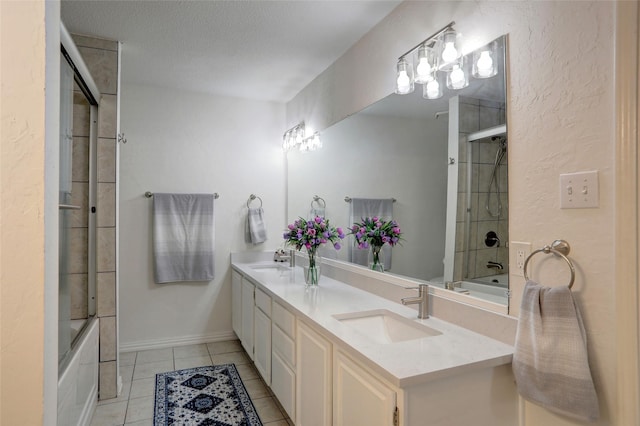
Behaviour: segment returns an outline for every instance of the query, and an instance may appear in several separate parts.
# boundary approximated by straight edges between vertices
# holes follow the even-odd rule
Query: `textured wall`
[[[44,378],[45,272],[45,104],[43,95],[45,84],[45,2],[0,2],[1,72],[2,91],[0,96],[2,148],[0,160],[0,254],[1,287],[0,308],[0,369],[2,376],[0,387],[0,423],[4,425],[17,424],[34,425],[43,424],[45,387]],[[50,355],[55,357],[55,350]]]
[[[281,146],[284,115],[284,104],[212,96],[177,90],[123,84],[121,103],[122,130],[129,141],[120,150],[120,267],[119,294],[120,342],[123,349],[199,342],[231,337],[230,252],[235,251],[258,250],[274,250],[281,245],[284,225],[284,166]],[[219,192],[220,197],[215,203],[215,279],[207,283],[155,284],[152,270],[152,200],[144,198],[145,191],[199,193]],[[261,196],[266,217],[268,241],[256,246],[244,243],[244,226],[247,212],[246,203],[251,193]]]
[[[287,105],[287,124],[304,119],[316,129],[322,129],[390,93],[393,87],[394,65],[398,55],[440,27],[453,20],[466,39],[467,51],[506,32],[509,38],[509,71],[508,92],[510,241],[530,241],[535,249],[562,237],[570,242],[577,275],[574,291],[585,320],[590,358],[601,406],[601,425],[616,425],[613,410],[616,397],[616,343],[612,325],[615,317],[613,272],[614,268],[613,207],[614,184],[612,171],[614,156],[613,95],[614,2],[405,2]],[[595,209],[559,210],[559,173],[594,170],[600,171],[600,207]],[[566,266],[552,259],[536,260],[531,275],[546,285],[562,285],[569,279]],[[526,425],[566,425],[574,423],[551,414],[534,405],[525,404],[524,415]],[[511,274],[512,314],[517,315],[524,279]]]

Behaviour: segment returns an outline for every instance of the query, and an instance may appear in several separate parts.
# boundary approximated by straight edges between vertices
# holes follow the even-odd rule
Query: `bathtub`
[[[70,332],[74,335],[80,333],[74,347],[72,354],[67,362],[62,367],[58,382],[57,424],[67,426],[80,426],[89,425],[97,404],[98,390],[98,338],[99,334],[98,319],[93,317],[85,329],[81,330],[82,324],[78,322],[72,324]]]
[[[509,300],[508,291],[508,274],[496,275],[457,282],[455,290],[456,292],[473,296],[479,299],[485,300],[489,302],[501,305],[507,305]],[[443,281],[443,277],[437,277],[430,280],[431,285],[435,285],[436,287],[445,288]]]

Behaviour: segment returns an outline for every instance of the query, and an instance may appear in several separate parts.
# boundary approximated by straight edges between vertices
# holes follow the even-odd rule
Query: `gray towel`
[[[534,282],[528,280],[523,293],[512,367],[516,379],[518,391],[525,399],[556,413],[584,421],[594,422],[599,416],[599,405],[588,362],[586,335],[581,316],[570,289],[566,286],[551,288],[541,286]]]
[[[258,244],[262,243],[267,240],[266,222],[264,218],[264,212],[262,208],[248,208],[247,220],[245,228],[245,242],[249,243]]]
[[[393,199],[374,199],[352,198],[350,209],[349,228],[352,228],[354,223],[361,222],[363,218],[376,216],[386,221],[393,219]],[[356,244],[349,244],[349,261],[361,265],[368,266],[369,256],[370,249],[359,249]],[[382,249],[381,256],[385,271],[391,269],[391,248],[388,244],[384,244]],[[355,236],[353,240],[355,243]]]
[[[154,193],[153,236],[153,246],[155,265],[155,279],[157,283],[161,283],[185,281],[211,281],[214,277],[214,194],[172,194]]]

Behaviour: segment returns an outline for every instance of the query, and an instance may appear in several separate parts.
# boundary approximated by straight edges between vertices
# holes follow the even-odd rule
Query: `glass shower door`
[[[96,125],[97,107],[89,101],[77,83],[77,76],[63,52],[61,59],[60,134],[59,189],[59,362],[63,364],[68,355],[73,351],[74,341],[81,333],[89,318],[95,315],[95,215],[89,212],[95,201]]]

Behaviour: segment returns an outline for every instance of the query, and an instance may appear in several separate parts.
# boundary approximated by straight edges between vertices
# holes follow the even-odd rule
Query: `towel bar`
[[[345,196],[344,201],[348,203],[350,203],[352,200],[352,198],[348,196]],[[396,203],[394,202],[398,201],[394,198],[391,198],[392,202]]]
[[[261,208],[263,204],[262,199],[258,196],[254,195],[256,194],[251,194],[247,202],[247,208],[250,208],[250,204],[253,200],[257,199],[260,201],[260,205],[259,208]]]
[[[570,251],[570,246],[568,242],[564,240],[556,240],[550,245],[552,246],[547,245],[543,247],[532,252],[526,259],[523,268],[523,273],[526,280],[528,281],[529,279],[527,271],[527,267],[530,260],[536,253],[544,252],[545,254],[552,253],[560,257],[565,260],[569,267],[571,272],[571,277],[568,286],[570,290],[574,284],[575,276],[575,268],[572,262],[567,256]]]
[[[152,192],[148,191],[147,190],[144,194],[145,197],[148,198],[152,198],[154,194]],[[217,199],[219,198],[219,194],[218,193],[214,193],[214,198]]]

